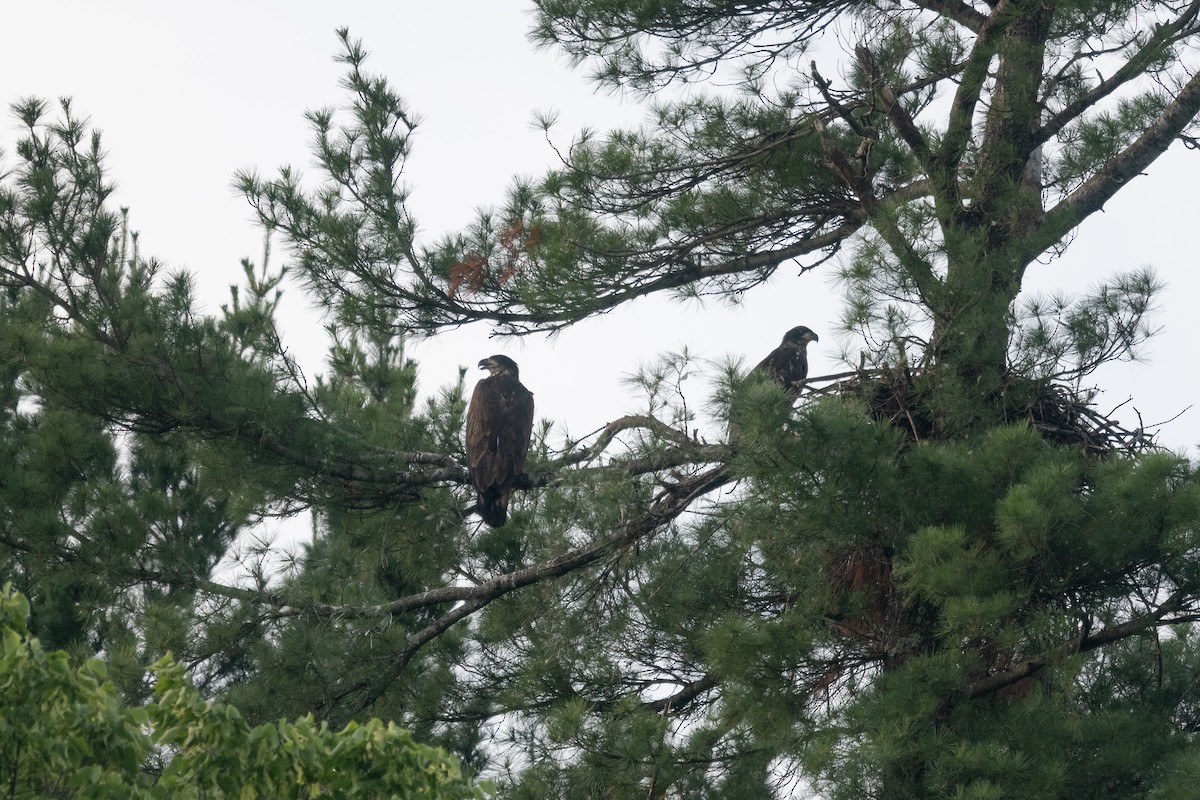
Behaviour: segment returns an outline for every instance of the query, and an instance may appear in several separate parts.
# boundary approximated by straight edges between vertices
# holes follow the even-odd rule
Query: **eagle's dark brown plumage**
[[[767,376],[793,394],[798,394],[807,375],[808,367],[806,348],[809,342],[820,341],[816,333],[804,326],[797,326],[788,331],[784,336],[781,344],[754,368],[754,372]]]
[[[515,478],[522,473],[529,447],[534,415],[533,394],[520,382],[518,365],[511,359],[502,355],[494,355],[479,362],[479,367],[491,373],[476,384],[467,412],[465,445],[469,475],[478,493],[477,510],[480,517],[491,527],[500,527],[506,523],[509,494]]]

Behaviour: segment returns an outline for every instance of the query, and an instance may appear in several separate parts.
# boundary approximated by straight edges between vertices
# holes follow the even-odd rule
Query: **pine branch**
[[[979,33],[984,29],[988,21],[987,17],[974,8],[960,0],[913,0],[914,4],[922,8],[932,11],[945,18],[953,21],[971,31]]]
[[[901,102],[894,89],[889,85],[880,72],[868,48],[864,45],[859,45],[854,49],[861,69],[869,77],[872,90],[882,105],[883,114],[928,173],[932,154],[927,140]]]
[[[1051,116],[1041,127],[1036,138],[1038,145],[1047,142],[1069,124],[1079,119],[1083,113],[1128,83],[1144,75],[1147,67],[1160,57],[1164,46],[1195,34],[1197,30],[1196,23],[1200,10],[1200,0],[1193,0],[1172,23],[1154,26],[1154,31],[1125,63],[1110,76]]]
[[[463,321],[486,321],[499,323],[506,335],[524,335],[561,330],[576,322],[622,305],[630,301],[657,293],[690,286],[708,280],[747,273],[764,273],[752,280],[755,284],[763,282],[773,270],[785,262],[838,246],[862,227],[866,220],[865,214],[852,214],[849,219],[831,230],[821,233],[814,231],[804,234],[794,243],[778,248],[761,250],[748,255],[705,263],[692,258],[691,253],[701,242],[695,241],[653,255],[653,260],[647,263],[632,262],[639,272],[662,272],[658,276],[646,279],[627,275],[620,287],[602,288],[585,303],[568,302],[560,304],[558,310],[541,309],[537,311],[520,313],[498,312],[489,308],[477,307],[465,312]],[[644,254],[604,253],[605,257],[633,257]]]
[[[712,673],[707,673],[698,679],[682,685],[677,692],[661,699],[644,703],[646,708],[657,713],[666,714],[678,712],[685,709],[695,700],[702,695],[720,686],[720,681]]]
[[[274,607],[269,618],[280,619],[310,615],[330,619],[384,619],[424,608],[452,603],[487,603],[519,588],[565,575],[630,545],[680,514],[696,498],[731,480],[726,466],[720,465],[705,472],[665,485],[659,496],[643,516],[627,524],[616,534],[591,545],[570,550],[548,561],[519,570],[495,576],[475,585],[457,585],[438,587],[372,606],[353,606],[297,601],[280,593],[236,587],[191,575],[143,568],[122,569],[118,572],[123,578],[189,588],[231,599]],[[639,470],[644,463],[633,462]]]
[[[560,577],[597,562],[613,553],[618,553],[653,533],[679,516],[698,498],[732,480],[727,467],[720,466],[664,486],[645,512],[608,537],[594,544],[572,550],[546,562],[492,578],[474,586],[453,586],[432,590],[377,607],[392,609],[397,613],[428,604],[432,596],[438,603],[453,600],[463,603],[407,639],[405,647],[392,658],[392,668],[380,679],[356,684],[341,691],[335,701],[359,692],[363,693],[354,703],[355,712],[367,709],[400,675],[420,648],[437,635],[492,602],[520,588]]]
[[[1172,143],[1200,112],[1200,72],[1192,77],[1174,99],[1142,134],[1069,195],[1048,211],[1039,227],[1028,240],[1026,251],[1032,259],[1064,237],[1090,215],[1102,209],[1105,203],[1167,150]]]
[[[972,699],[993,693],[1027,678],[1035,677],[1048,668],[1060,663],[1070,656],[1082,654],[1143,633],[1153,628],[1191,622],[1197,615],[1191,614],[1176,618],[1167,616],[1182,609],[1193,600],[1184,589],[1179,589],[1153,611],[1125,622],[1109,626],[1094,635],[1082,635],[1076,639],[1065,643],[1056,649],[970,684],[963,691],[965,698]]]

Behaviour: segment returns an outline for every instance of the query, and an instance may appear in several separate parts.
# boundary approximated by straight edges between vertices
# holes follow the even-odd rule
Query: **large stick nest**
[[[832,669],[840,678],[852,674],[854,665],[869,662],[880,664],[887,671],[913,655],[918,632],[931,623],[926,611],[898,589],[893,575],[894,553],[883,540],[857,542],[828,552],[825,568],[833,604],[826,619],[843,643]],[[1081,449],[1090,457],[1101,459],[1160,449],[1142,423],[1132,429],[1098,411],[1077,389],[1051,381],[1036,381],[1010,376],[1003,391],[991,398],[1004,423],[1029,422],[1048,442]],[[937,377],[922,369],[865,370],[808,379],[800,395],[806,399],[831,396],[864,400],[877,420],[899,427],[913,443],[938,439],[938,426],[929,407],[930,382]],[[984,660],[977,679],[1005,670],[1019,654],[989,645],[980,650]],[[1013,686],[1010,691],[1027,690],[1027,686]]]
[[[996,406],[1002,413],[1005,424],[1026,420],[1050,442],[1061,445],[1081,447],[1089,455],[1102,458],[1117,454],[1132,454],[1161,449],[1154,441],[1154,435],[1139,421],[1137,428],[1130,428],[1101,412],[1075,388],[1048,380],[1034,381],[1010,376],[1007,387]],[[877,370],[851,372],[813,378],[807,381],[802,393],[804,397],[834,396],[864,398],[875,415],[904,430],[913,442],[937,438],[937,428],[922,398],[927,389],[920,380],[928,373],[925,369]]]

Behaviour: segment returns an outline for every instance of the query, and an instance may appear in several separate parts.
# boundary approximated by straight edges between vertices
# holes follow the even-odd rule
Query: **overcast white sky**
[[[209,310],[215,311],[239,277],[241,258],[260,259],[261,239],[246,204],[230,187],[234,171],[252,166],[267,174],[282,164],[310,167],[305,110],[341,102],[335,29],[347,25],[371,52],[368,69],[385,74],[423,119],[408,172],[414,213],[430,238],[470,223],[477,207],[499,203],[513,175],[536,175],[555,162],[555,154],[531,121],[535,111],[561,111],[554,137],[563,145],[579,127],[614,128],[644,119],[637,102],[598,92],[556,52],[536,51],[528,44],[529,6],[518,0],[465,0],[458,2],[211,2],[199,4],[41,0],[5,7],[0,38],[0,98],[6,106],[22,96],[73,97],[76,109],[103,130],[119,204],[129,206],[143,253],[194,273]],[[635,363],[684,346],[703,359],[743,356],[753,364],[792,326],[806,323],[823,337],[810,351],[813,376],[842,370],[833,331],[839,304],[830,265],[801,278],[788,266],[737,309],[647,300],[549,339],[494,340],[484,326],[469,327],[408,348],[419,363],[424,392],[453,381],[460,365],[472,367],[486,355],[504,351],[521,363],[523,381],[536,393],[538,412],[579,436],[636,407],[621,379]],[[1177,146],[1082,227],[1066,258],[1030,269],[1026,291],[1083,288],[1121,270],[1152,264],[1167,283],[1156,320],[1164,331],[1148,345],[1149,363],[1110,366],[1097,376],[1102,412],[1130,398],[1148,424],[1183,412],[1197,394],[1195,347],[1200,338],[1196,184],[1200,175],[1200,155]],[[319,369],[325,346],[300,294],[293,290],[284,332],[308,369]],[[1160,442],[1178,450],[1200,445],[1200,409],[1192,409],[1160,432]],[[0,147],[10,152],[18,130],[10,114],[0,120]],[[698,377],[687,386],[689,403],[703,403],[709,392]]]

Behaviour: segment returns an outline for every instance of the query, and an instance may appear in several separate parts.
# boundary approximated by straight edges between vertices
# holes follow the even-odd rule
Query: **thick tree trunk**
[[[967,201],[942,220],[947,262],[945,288],[934,309],[933,361],[936,366],[931,398],[938,429],[946,435],[997,422],[1007,363],[1011,306],[1020,291],[1024,272],[1033,257],[1022,244],[1036,232],[1044,216],[1038,165],[1040,154],[1036,133],[1042,119],[1039,98],[1045,59],[1045,45],[1053,12],[1053,2],[1018,2],[1013,5],[997,46],[998,62],[985,124],[969,180],[965,181]]]
[[[949,261],[945,287],[935,312],[933,339],[933,382],[930,398],[937,430],[942,435],[950,435],[998,422],[1000,394],[1005,382],[1010,329],[1010,309],[1020,289],[1025,264],[1010,257],[1007,249],[989,252],[985,245],[977,249],[972,247]]]

